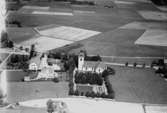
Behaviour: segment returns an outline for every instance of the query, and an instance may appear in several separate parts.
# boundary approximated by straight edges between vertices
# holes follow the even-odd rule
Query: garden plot
[[[32,14],[36,14],[45,15],[52,15],[52,16],[56,15],[69,16],[73,16],[73,13],[63,12],[59,12],[45,11],[33,11]]]
[[[167,25],[163,23],[153,22],[131,22],[133,23],[129,23],[125,25],[120,27],[122,29],[138,29],[140,30],[145,29],[143,30],[150,29],[167,29]]]
[[[148,30],[134,43],[136,44],[143,45],[147,45],[162,46],[167,46],[167,37],[166,39],[167,35],[167,31],[165,30]]]
[[[35,46],[38,52],[43,52],[57,48],[64,46],[68,44],[74,43],[71,41],[69,41],[61,39],[56,39],[48,37],[42,36],[40,36],[40,37],[32,39],[29,40],[22,43],[20,44],[22,45],[29,46],[33,44],[35,44]]]
[[[156,11],[138,11],[138,12],[144,19],[149,20],[156,20],[163,21],[167,20],[167,13],[160,12]]]
[[[49,29],[38,31],[39,33],[40,34],[45,36],[52,37],[56,38],[61,39],[72,41],[77,41],[89,38],[90,37],[100,34],[100,32],[96,31],[89,30],[78,28],[66,26],[59,26],[61,27],[57,27]]]

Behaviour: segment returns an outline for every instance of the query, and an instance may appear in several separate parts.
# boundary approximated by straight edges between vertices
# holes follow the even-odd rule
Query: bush
[[[112,85],[110,83],[106,82],[106,86],[108,94],[110,94],[114,92],[112,88]]]
[[[69,82],[69,87],[72,88],[73,88],[74,84],[73,82]]]
[[[59,81],[59,79],[57,77],[53,79],[53,82],[58,83]]]
[[[72,90],[74,89],[70,89],[68,93],[70,95],[74,95],[76,93]]]
[[[88,97],[90,97],[90,93],[88,92],[86,92],[85,96]]]
[[[137,65],[136,61],[133,65],[135,68]]]
[[[74,95],[79,96],[79,91],[77,89],[74,93]]]
[[[112,99],[114,99],[114,93],[111,93],[107,95],[107,98]]]
[[[126,62],[125,64],[126,68],[128,66],[128,62]]]
[[[92,91],[89,96],[93,98],[97,97],[96,96],[96,94]]]

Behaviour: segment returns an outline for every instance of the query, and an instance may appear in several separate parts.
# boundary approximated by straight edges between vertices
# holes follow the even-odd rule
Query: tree
[[[84,96],[84,92],[81,92],[81,96]]]
[[[22,70],[27,71],[29,67],[29,64],[26,62],[20,62],[19,69],[24,69]]]
[[[13,41],[9,40],[8,45],[9,48],[13,48],[14,46]]]
[[[29,56],[30,59],[35,56],[35,45],[33,43],[31,46],[30,53],[30,58]]]
[[[114,96],[114,92],[109,94],[108,93],[107,98],[112,99],[114,99],[115,95]]]
[[[100,74],[98,74],[96,75],[97,79],[97,83],[98,85],[102,85],[103,84],[103,80]]]
[[[101,96],[102,98],[106,98],[108,96],[104,93],[102,93]]]
[[[105,69],[102,73],[102,77],[104,78],[108,76],[109,76],[109,72],[106,70]]]
[[[96,95],[93,91],[90,93],[90,97],[95,98],[96,96]]]
[[[137,65],[136,61],[133,65],[135,68]]]
[[[88,92],[86,92],[85,96],[88,97],[90,97],[90,93]]]
[[[112,88],[112,86],[110,82],[105,82],[106,84],[106,86],[108,94],[110,94],[114,92]]]
[[[8,40],[8,33],[6,31],[2,31],[1,34],[1,42],[9,41]]]
[[[5,48],[8,47],[9,47],[9,43],[12,44],[9,39],[8,37],[8,33],[6,31],[2,31],[1,34],[1,40],[0,44],[1,42],[1,47]],[[10,46],[12,46],[11,44]]]
[[[11,60],[12,63],[17,63],[19,61],[19,57],[16,55],[12,55]]]
[[[110,75],[115,75],[115,73],[116,73],[114,69],[110,67],[107,67],[107,71],[108,71]]]
[[[53,80],[53,82],[58,83],[59,81],[59,80],[56,76]]]
[[[79,96],[79,91],[77,89],[74,94],[77,96]]]
[[[47,112],[49,113],[53,113],[54,111],[53,101],[51,99],[49,100],[48,100],[46,104],[47,104]]]
[[[84,75],[80,78],[82,78],[81,83],[83,84],[87,84],[86,77],[87,79],[86,74],[82,74]]]
[[[128,66],[128,62],[126,62],[125,64],[126,68]]]
[[[28,52],[29,52],[29,48],[25,48],[25,51]]]

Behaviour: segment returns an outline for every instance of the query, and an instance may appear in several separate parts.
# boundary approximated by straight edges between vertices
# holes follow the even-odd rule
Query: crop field
[[[68,51],[71,52],[77,52],[82,49],[86,49],[89,54],[98,54],[106,56],[117,56],[140,57],[159,57],[166,56],[167,44],[161,44],[166,42],[166,28],[165,24],[167,23],[166,18],[166,14],[157,7],[150,2],[129,0],[127,1],[119,0],[114,1],[107,1],[97,1],[98,6],[88,6],[72,5],[68,3],[60,3],[46,4],[46,5],[42,3],[24,6],[20,9],[17,13],[9,15],[9,19],[18,19],[25,27],[29,27],[25,32],[21,32],[23,28],[10,28],[13,30],[9,30],[9,34],[16,31],[21,33],[16,33],[14,36],[10,35],[11,39],[18,43],[26,41],[32,38],[36,33],[41,34],[48,37],[56,37],[64,40],[73,41],[72,43],[65,43],[60,46],[53,46],[50,48],[43,50],[55,50],[64,46],[67,44],[71,46],[78,44],[83,45],[79,47]],[[63,14],[61,15],[56,15],[48,14],[50,15],[42,14],[31,14],[35,11],[42,12],[44,11],[53,13]],[[154,30],[156,34],[156,38],[153,38],[150,31]],[[51,45],[59,45],[59,40],[56,44],[56,39]],[[34,26],[39,30],[38,33],[31,27]],[[112,8],[103,7],[107,4],[112,6]],[[43,26],[47,26],[51,24],[51,27],[41,27]],[[72,14],[71,16],[65,15],[67,13]],[[38,41],[44,46],[46,46],[41,43],[44,41]],[[45,30],[41,31],[40,28]],[[43,40],[43,38],[40,39]]]

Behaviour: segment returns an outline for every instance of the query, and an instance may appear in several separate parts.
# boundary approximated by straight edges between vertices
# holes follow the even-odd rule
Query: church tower
[[[84,64],[85,56],[84,52],[80,52],[78,58],[78,70],[82,70],[82,68]]]
[[[47,54],[44,54],[43,58],[41,59],[40,68],[40,69],[45,68],[49,67],[48,66],[48,65],[47,58],[48,60]]]

